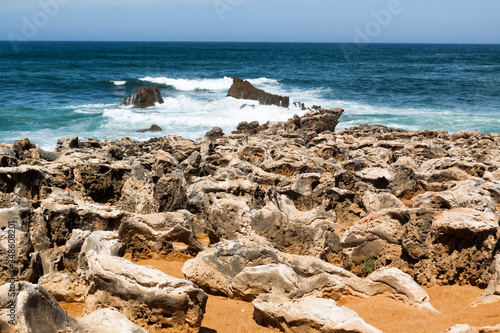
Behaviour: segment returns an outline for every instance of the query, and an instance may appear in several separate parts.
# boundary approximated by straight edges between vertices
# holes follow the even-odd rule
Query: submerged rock
[[[135,108],[144,108],[152,106],[156,103],[163,104],[164,102],[162,98],[160,90],[156,87],[147,86],[143,86],[136,91],[132,94],[122,100],[121,105],[133,106]]]
[[[152,132],[156,132],[163,131],[163,129],[157,125],[156,124],[152,124],[150,128],[146,129],[137,130],[137,132],[141,133]]]

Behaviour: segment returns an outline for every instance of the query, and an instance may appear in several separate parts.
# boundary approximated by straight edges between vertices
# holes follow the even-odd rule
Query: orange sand
[[[483,290],[470,286],[436,286],[431,288],[426,288],[432,304],[440,313],[437,314],[415,308],[392,299],[380,296],[364,299],[348,296],[342,298],[338,303],[353,310],[368,323],[386,333],[438,333],[456,324],[468,324],[476,327],[500,325],[500,302],[478,306],[473,308],[469,305],[482,294]],[[265,328],[257,325],[253,319],[253,307],[251,303],[230,299],[225,297],[209,295],[205,314],[202,325],[201,333],[214,333],[279,332],[275,329]],[[186,260],[191,257],[185,255],[173,254],[161,259],[136,260],[138,265],[150,265],[169,275],[179,278],[185,278],[181,270]],[[83,309],[84,303],[69,303],[61,302],[60,304],[71,316],[80,316]]]

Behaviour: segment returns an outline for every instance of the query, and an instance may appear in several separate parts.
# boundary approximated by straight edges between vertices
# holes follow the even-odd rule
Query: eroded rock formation
[[[239,99],[247,99],[260,101],[259,102],[260,105],[274,105],[287,108],[289,107],[289,97],[285,97],[277,95],[270,94],[260,89],[256,88],[249,82],[241,79],[233,75],[233,83],[228,92],[227,96],[232,97]]]
[[[50,292],[60,301],[86,301],[87,312],[112,305],[122,312],[99,310],[83,318],[107,318],[125,331],[160,330],[195,332],[200,329],[206,298],[205,292],[221,294],[247,301],[267,297],[270,304],[277,297],[283,298],[289,313],[307,298],[322,303],[326,299],[333,312],[338,310],[333,302],[345,295],[364,297],[383,295],[433,312],[423,285],[470,284],[488,288],[480,301],[486,302],[499,300],[499,280],[500,134],[461,132],[450,135],[444,131],[411,131],[366,125],[334,131],[343,110],[317,108],[285,122],[241,123],[234,133],[226,134],[218,127],[194,141],[175,136],[161,137],[138,143],[130,139],[100,141],[74,137],[62,140],[50,151],[42,151],[27,139],[0,145],[0,253],[8,253],[10,239],[15,240],[17,260],[11,266],[4,259],[0,263],[0,283],[5,289],[12,276],[30,295],[43,299],[30,309],[34,317],[50,315],[54,319],[48,328],[57,330],[64,320],[81,330],[86,319],[72,319],[55,305]],[[173,254],[196,256],[183,267],[187,280],[174,279],[152,268],[137,267],[131,260],[160,258]],[[262,323],[294,328],[295,319],[283,320],[278,312],[270,311]],[[309,328],[328,324],[302,312],[297,318],[307,318]],[[197,235],[206,232],[211,243],[209,247],[199,242]],[[2,333],[7,319],[2,315],[0,322]]]

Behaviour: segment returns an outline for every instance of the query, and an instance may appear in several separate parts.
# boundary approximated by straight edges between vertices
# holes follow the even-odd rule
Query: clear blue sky
[[[0,41],[12,38],[31,40],[82,40],[105,41],[270,41],[293,42],[352,42],[467,43],[500,43],[500,0],[305,0],[301,1],[295,0],[0,0]]]

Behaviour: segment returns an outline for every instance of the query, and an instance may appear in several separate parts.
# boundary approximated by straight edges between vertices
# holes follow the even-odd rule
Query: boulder
[[[214,140],[223,137],[224,135],[222,128],[218,127],[214,127],[214,128],[206,133],[205,136],[207,138],[210,140]]]
[[[287,296],[294,299],[309,296],[323,297],[338,300],[344,295],[351,295],[364,298],[379,295],[393,298],[413,306],[437,312],[431,305],[428,294],[408,275],[395,268],[385,267],[375,271],[367,279],[362,279],[347,271],[337,266],[323,262],[313,257],[293,255],[283,253],[250,239],[243,239],[238,242],[221,242],[209,249],[200,253],[196,258],[186,262],[182,270],[187,278],[203,288],[212,292],[243,300],[250,301],[263,294],[269,293]],[[305,270],[303,265],[309,265]]]
[[[76,275],[65,271],[59,271],[50,273],[43,276],[39,279],[38,284],[55,297],[57,301],[72,302],[82,302],[87,289],[87,283]]]
[[[0,168],[0,192],[7,193],[14,193],[19,196],[31,200],[40,200],[48,196],[47,189],[51,182],[51,177],[46,168],[38,166],[26,165],[22,165],[17,167],[6,167]]]
[[[43,275],[42,262],[39,253],[34,251],[33,244],[30,238],[30,233],[26,231],[26,227],[29,223],[29,209],[16,206],[8,209],[0,209],[0,252],[2,260],[0,260],[0,284],[7,283],[13,276],[17,281],[22,280],[32,282],[36,282],[39,276]],[[11,251],[15,251],[13,255]]]
[[[92,286],[87,297],[84,312],[88,313],[101,308],[113,307],[118,308],[132,321],[149,330],[160,330],[164,332],[198,332],[202,321],[208,296],[199,288],[189,281],[178,279],[167,275],[156,269],[149,266],[140,266],[122,258],[99,254],[91,250],[85,257],[88,268],[83,276]]]
[[[163,104],[164,102],[162,98],[160,90],[156,87],[147,86],[143,86],[136,91],[132,94],[122,100],[121,105],[132,106],[135,108],[145,108],[156,105],[155,103]]]
[[[258,121],[253,121],[249,123],[245,121],[242,122],[241,122],[237,125],[237,129],[236,134],[241,134],[254,135],[261,131],[262,130],[262,126],[261,125],[260,126]]]
[[[177,170],[173,172],[165,175],[158,180],[154,187],[154,198],[157,199],[159,212],[168,212],[186,208],[187,202],[186,189],[187,185],[182,171]]]
[[[494,259],[491,265],[490,270],[492,277],[489,283],[487,288],[481,297],[480,296],[477,303],[491,303],[496,302],[500,300],[500,254],[497,254]]]
[[[76,333],[80,332],[97,333],[101,332],[114,333],[145,333],[146,331],[130,321],[115,309],[105,309],[96,311],[83,317],[73,317],[68,315],[59,305],[56,299],[41,286],[25,282],[17,282],[13,284],[8,283],[0,287],[0,331],[7,333],[48,333],[59,332]],[[17,293],[13,298],[10,292],[13,288]]]
[[[291,300],[282,296],[271,294],[262,294],[252,302],[254,309],[254,317],[257,323],[263,326],[268,326],[277,328],[285,332],[318,332],[339,333],[343,332],[370,333],[379,333],[383,332],[369,325],[353,311],[344,307],[339,305],[336,301],[328,299],[324,299],[311,296],[295,300]]]
[[[314,132],[318,134],[327,131],[334,131],[339,119],[342,114],[344,110],[339,108],[333,109],[326,109],[320,108],[320,109],[307,112],[304,116],[300,117],[296,116],[293,118],[291,118],[286,122],[285,127],[287,132],[294,132],[298,130],[306,132],[310,131]]]
[[[407,272],[420,284],[434,283],[443,284],[471,284],[485,286],[490,280],[488,269],[491,264],[499,230],[498,217],[495,213],[462,208],[458,208],[444,211],[423,209],[385,209],[371,214],[355,223],[342,237],[341,242],[344,266],[353,271],[359,273],[369,260],[374,260],[383,265],[390,264]]]
[[[74,179],[75,187],[90,196],[95,202],[102,203],[113,203],[119,200],[124,182],[131,172],[131,168],[122,164],[117,164],[113,165],[97,163],[79,163],[73,170]]]
[[[79,139],[78,137],[68,137],[68,138],[60,140],[58,140],[57,144],[60,146],[71,149],[78,148],[80,144]]]
[[[111,231],[95,231],[86,237],[78,256],[78,274],[82,277],[84,277],[89,267],[88,266],[87,254],[91,252],[104,255],[113,256],[121,256],[124,254],[125,246],[121,241],[117,232]]]
[[[186,210],[181,210],[176,212],[162,213],[146,215],[132,215],[123,219],[118,230],[119,237],[126,246],[126,253],[130,253],[133,258],[147,258],[169,253],[175,250],[173,242],[185,244],[185,251],[190,253],[195,254],[204,249],[206,246],[197,240],[194,230],[194,220],[193,215]]]
[[[271,190],[266,197],[267,203],[260,209],[251,209],[252,203],[248,198],[231,195],[210,195],[204,202],[206,215],[204,219],[207,233],[212,243],[216,243],[222,240],[232,240],[247,236],[261,236],[272,242],[281,251],[303,255],[311,255],[326,259],[328,256],[340,252],[339,239],[335,231],[335,223],[333,215],[320,210],[315,210],[304,212],[297,210],[293,202],[284,195],[279,195]]]
[[[260,105],[274,105],[287,108],[289,107],[289,97],[284,97],[267,93],[261,89],[255,88],[250,82],[241,79],[233,75],[233,83],[228,92],[227,97],[233,97],[237,99],[247,99],[260,101],[259,102]]]
[[[147,331],[132,322],[124,315],[114,308],[108,308],[106,309],[99,309],[79,318],[75,318],[78,324],[78,330],[75,330],[75,333],[79,332],[92,333],[147,333]]]
[[[289,254],[276,250],[271,244],[262,237],[257,236],[255,237],[243,237],[238,240],[226,241],[222,241],[199,253],[196,258],[187,261],[182,270],[187,279],[200,286],[206,290],[216,294],[222,294],[231,297],[236,297],[232,287],[235,277],[248,267],[262,266],[273,264],[282,264],[291,267],[298,275],[305,276],[310,276],[318,274],[325,273],[351,278],[356,278],[356,276],[342,268],[328,263],[318,258],[310,256],[304,256]],[[242,294],[241,290],[237,294]]]
[[[12,148],[7,146],[0,146],[0,167],[14,167],[18,165],[18,160],[16,154]]]

